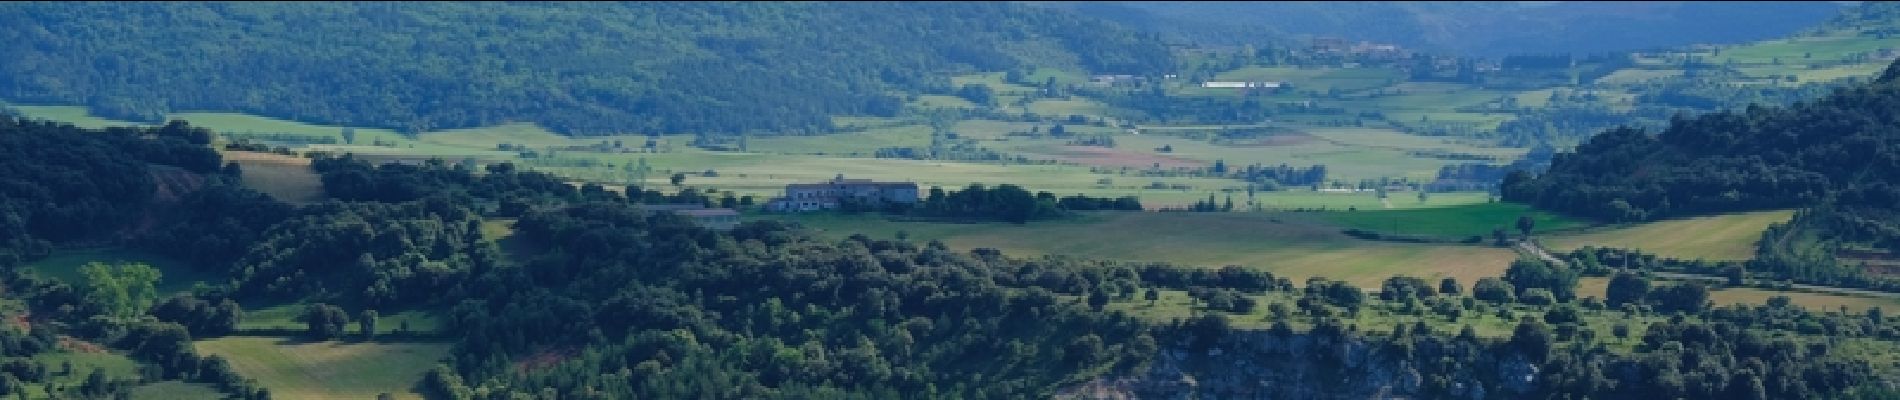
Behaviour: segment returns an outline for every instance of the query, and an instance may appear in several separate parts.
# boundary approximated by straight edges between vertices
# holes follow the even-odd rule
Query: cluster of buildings
[[[837,209],[846,204],[853,204],[871,207],[881,207],[893,204],[914,204],[920,200],[918,185],[913,182],[882,182],[865,179],[847,179],[840,175],[834,179],[818,183],[796,183],[787,185],[784,196],[773,199],[764,204],[766,210],[774,212],[801,212]],[[638,208],[648,213],[670,213],[689,218],[699,225],[710,229],[727,230],[734,228],[740,223],[739,214],[736,210],[725,208],[708,208],[701,204],[641,204]]]
[[[1207,81],[1202,83],[1202,88],[1236,88],[1249,89],[1253,88],[1266,89],[1277,89],[1286,85],[1282,82],[1268,81],[1256,81],[1252,82],[1244,81]]]
[[[1392,61],[1411,57],[1412,53],[1397,45],[1366,42],[1349,43],[1343,38],[1328,36],[1322,36],[1312,39],[1310,51],[1320,54],[1361,57],[1369,61]]]
[[[874,207],[879,207],[891,204],[915,204],[919,199],[918,185],[913,182],[880,182],[867,179],[846,179],[841,174],[832,180],[820,183],[798,184],[787,184],[784,197],[772,199],[766,203],[766,210],[778,212],[798,212],[836,209],[848,202]]]

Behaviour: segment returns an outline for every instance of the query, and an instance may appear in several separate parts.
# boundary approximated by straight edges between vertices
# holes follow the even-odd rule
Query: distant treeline
[[[962,190],[946,191],[939,187],[932,187],[916,205],[893,205],[887,211],[923,217],[970,221],[999,221],[1022,223],[1033,220],[1053,219],[1067,216],[1072,211],[1111,210],[1140,211],[1142,206],[1136,197],[1102,198],[1074,195],[1059,198],[1052,193],[1045,191],[1033,193],[1017,185],[1003,183],[992,188],[979,184],[972,184]],[[845,205],[846,210],[863,210],[863,206]]]

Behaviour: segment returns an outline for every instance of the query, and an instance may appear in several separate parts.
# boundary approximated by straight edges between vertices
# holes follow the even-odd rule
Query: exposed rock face
[[[1411,361],[1412,354],[1441,354],[1451,358],[1457,351],[1450,348],[1405,350],[1389,341],[1346,335],[1308,334],[1277,334],[1265,331],[1233,332],[1206,349],[1194,349],[1186,340],[1163,349],[1146,369],[1133,374],[1100,378],[1065,391],[1058,397],[1097,399],[1407,399],[1416,398],[1503,399],[1516,397],[1537,388],[1535,364],[1519,358],[1493,361],[1481,353],[1468,356],[1487,359],[1474,364],[1470,358],[1454,361],[1465,366],[1448,382],[1441,382],[1443,390],[1429,390],[1417,362],[1447,362],[1451,360]],[[1436,346],[1421,341],[1417,346]]]

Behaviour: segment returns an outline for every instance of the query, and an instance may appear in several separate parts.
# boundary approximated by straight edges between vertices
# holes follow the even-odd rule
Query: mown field
[[[242,171],[242,180],[245,185],[267,194],[279,200],[295,204],[306,204],[318,202],[325,198],[320,177],[310,167],[311,159],[300,157],[265,153],[241,151],[227,151],[222,153],[226,161],[237,163]]]
[[[1654,222],[1631,226],[1601,228],[1543,237],[1541,242],[1554,251],[1569,251],[1586,246],[1632,248],[1670,258],[1718,260],[1746,260],[1754,257],[1756,243],[1768,225],[1787,222],[1793,215],[1792,210],[1780,210],[1718,215]]]
[[[60,399],[77,397],[77,393],[71,393],[84,383],[91,372],[96,369],[102,369],[107,377],[125,379],[132,379],[139,376],[136,362],[123,355],[105,352],[85,352],[66,350],[56,352],[42,353],[29,358],[33,362],[47,365],[51,376],[48,380],[56,386],[57,396],[49,396],[44,385],[28,385],[14,395],[31,399]],[[71,374],[63,374],[64,367],[69,362],[72,366]]]
[[[225,395],[209,385],[197,383],[190,383],[179,381],[167,381],[137,386],[129,390],[129,398],[136,400],[164,400],[187,399],[210,399],[223,398]]]
[[[819,230],[821,234],[841,238],[857,232],[876,238],[891,239],[901,230],[913,241],[940,240],[954,249],[995,248],[1013,256],[1064,255],[1103,259],[1154,261],[1213,268],[1232,264],[1263,269],[1301,282],[1308,277],[1322,276],[1370,287],[1397,273],[1431,278],[1454,277],[1464,282],[1499,275],[1517,255],[1508,249],[1480,246],[1413,244],[1364,241],[1343,235],[1337,227],[1303,222],[1286,213],[1156,213],[1103,212],[1090,214],[1076,220],[1036,222],[1024,225],[894,222],[875,215],[773,215],[756,217],[797,222]]]
[[[238,330],[250,330],[301,331],[308,325],[297,320],[305,308],[306,304],[277,304],[254,308],[246,308],[243,319],[238,326]],[[379,310],[376,327],[378,333],[387,333],[399,331],[406,326],[409,332],[424,333],[434,333],[440,331],[441,321],[432,310]],[[343,330],[347,336],[361,335],[360,325],[353,322]],[[357,315],[352,314],[350,318],[355,319]]]
[[[400,399],[422,399],[415,390],[424,374],[448,353],[448,343],[307,342],[271,337],[234,337],[195,342],[195,348],[202,354],[223,356],[230,362],[234,370],[270,389],[274,399],[372,399],[383,393],[388,393]]]
[[[1534,223],[1533,233],[1567,230],[1587,226],[1588,222],[1532,208],[1521,204],[1500,202],[1401,210],[1388,210],[1373,212],[1328,212],[1311,214],[1316,220],[1343,227],[1393,234],[1428,236],[1456,240],[1472,236],[1481,236],[1489,241],[1494,228],[1502,228],[1516,235],[1515,223],[1520,216],[1531,216]],[[1390,202],[1395,204],[1416,202],[1415,193],[1393,193]]]

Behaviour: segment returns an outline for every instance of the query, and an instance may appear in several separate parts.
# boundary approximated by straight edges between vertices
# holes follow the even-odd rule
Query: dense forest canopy
[[[1527,53],[1562,52],[1578,54],[1648,49],[1703,43],[1731,43],[1767,39],[1786,35],[1834,17],[1841,7],[1831,2],[1751,2],[1743,5],[1731,2],[1484,2],[1462,1],[1428,2],[1310,2],[1207,2],[1099,1],[1091,2],[1034,2],[1045,6],[1070,9],[1078,13],[1205,44],[1222,45],[1256,44],[1265,37],[1284,41],[1306,36],[1337,36],[1353,41],[1363,40],[1399,44],[1407,47],[1488,57]]]
[[[1900,209],[1900,137],[1900,97],[1899,62],[1870,84],[1843,89],[1829,96],[1783,108],[1750,107],[1740,112],[1724,112],[1673,121],[1667,129],[1653,135],[1634,128],[1616,128],[1594,137],[1571,153],[1556,155],[1549,171],[1533,180],[1521,175],[1506,178],[1504,198],[1608,220],[1633,221],[1722,212],[1811,206],[1824,201],[1840,201],[1844,205]]]
[[[0,5],[0,70],[0,97],[27,102],[83,103],[100,116],[154,122],[167,113],[187,110],[236,111],[324,124],[383,127],[415,132],[526,120],[569,134],[728,132],[817,132],[831,129],[830,115],[893,115],[901,109],[901,93],[951,92],[947,72],[1041,66],[1110,73],[1155,74],[1172,64],[1170,53],[1153,37],[1063,13],[999,2],[847,2],[591,2],[539,3],[359,2],[345,3],[23,2]]]

